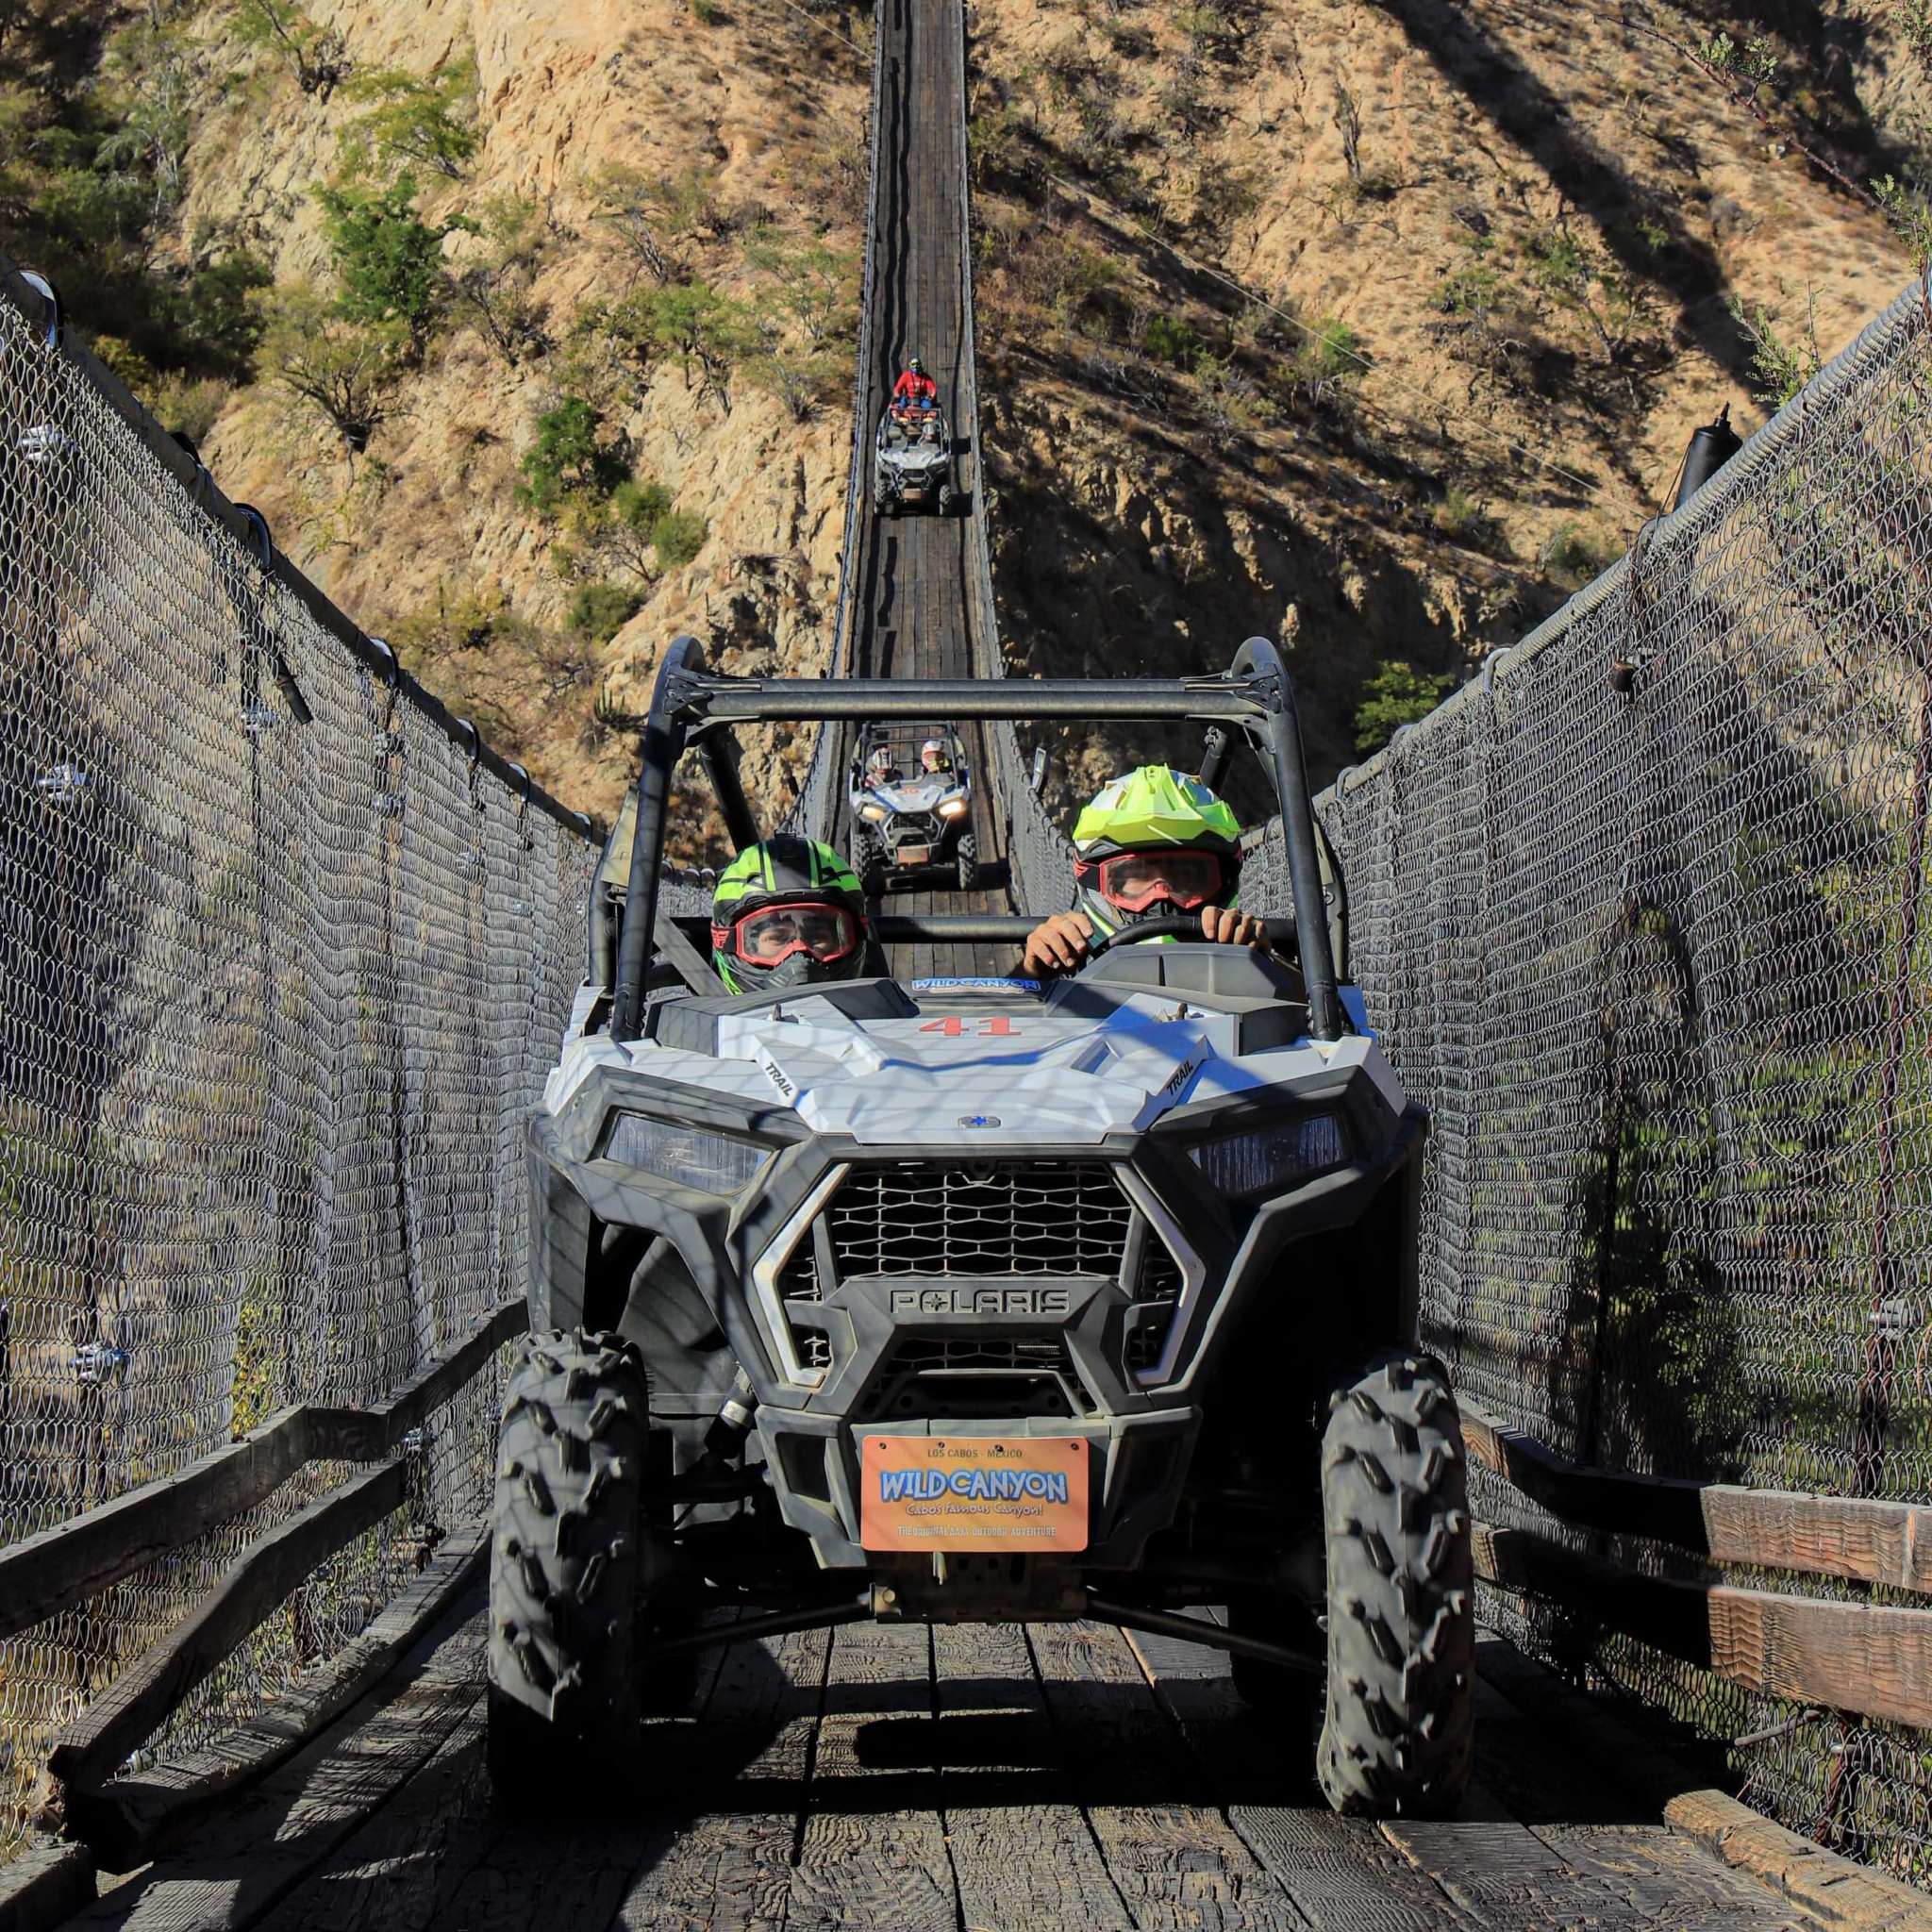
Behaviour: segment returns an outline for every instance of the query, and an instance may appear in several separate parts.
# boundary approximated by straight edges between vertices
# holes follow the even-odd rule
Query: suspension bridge
[[[646,1783],[611,1817],[507,1816],[484,1772],[481,1579],[502,1357],[526,1322],[523,1116],[549,1067],[583,962],[591,830],[405,676],[79,344],[48,284],[0,263],[0,1929],[407,1926],[1317,1928],[1932,1926],[1932,1169],[1925,830],[1932,780],[1932,303],[1911,289],[1730,464],[1543,627],[1318,801],[1336,931],[1389,1056],[1433,1120],[1423,1208],[1424,1330],[1457,1385],[1483,1583],[1476,1784],[1447,1821],[1341,1819],[1284,1774],[1273,1727],[1236,1698],[1220,1651],[1102,1624],[843,1624],[712,1650],[691,1707],[649,1723]],[[1001,678],[974,347],[964,16],[956,0],[881,0],[874,58],[871,189],[834,676]],[[971,724],[982,890],[911,898],[913,911],[1046,911],[1068,903],[1071,859],[1007,724]],[[909,353],[936,374],[957,441],[963,515],[890,521],[873,501],[873,425]],[[790,823],[845,843],[850,735],[825,725]],[[907,976],[1004,970],[1002,948],[922,941],[893,958]],[[1274,826],[1249,855],[1244,903],[1286,910],[1285,856]]]

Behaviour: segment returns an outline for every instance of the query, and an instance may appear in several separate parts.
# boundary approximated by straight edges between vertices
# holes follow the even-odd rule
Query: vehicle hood
[[[815,1131],[880,1146],[1099,1142],[1111,1135],[1143,1129],[1175,1105],[1282,1085],[1302,1077],[1361,1065],[1399,1113],[1402,1091],[1370,1035],[1355,1033],[1332,1043],[1301,1039],[1259,1053],[1239,1054],[1234,1014],[1190,1006],[1179,993],[1152,990],[1101,1018],[1067,1013],[1047,1003],[1008,1004],[967,997],[947,1008],[927,995],[924,1010],[913,1017],[855,1020],[810,995],[720,1020],[715,1056],[596,1036],[573,1040],[546,1087],[545,1105],[555,1113],[601,1068],[631,1067],[668,1082],[730,1094],[760,1108],[786,1107]]]

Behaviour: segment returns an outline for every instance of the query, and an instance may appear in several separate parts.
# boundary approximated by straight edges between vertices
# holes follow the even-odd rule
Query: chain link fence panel
[[[1932,310],[1914,287],[1681,510],[1644,530],[1632,553],[1454,698],[1324,795],[1318,808],[1348,884],[1351,973],[1408,1092],[1432,1113],[1424,1210],[1424,1330],[1471,1397],[1569,1456],[1602,1467],[1849,1496],[1932,1500],[1932,908],[1926,905],[1932,691]],[[1775,1705],[1591,1624],[1492,1594],[1489,1613],[1535,1650],[1728,1745],[1749,1798],[1794,1828],[1923,1883],[1932,1874],[1932,1746],[1909,1731]],[[1277,828],[1257,852],[1243,891],[1273,910],[1286,901]],[[1527,1524],[1538,1512],[1479,1469],[1472,1493],[1487,1521]],[[1779,1578],[1774,1588],[1848,1596],[1852,1587]],[[1665,1559],[1611,1544],[1654,1571]]]
[[[227,1442],[285,1404],[376,1402],[524,1286],[527,1239],[523,1119],[554,1059],[582,965],[586,892],[595,854],[587,830],[427,699],[288,566],[92,358],[65,341],[36,291],[0,263],[0,1546],[32,1536]],[[444,1531],[487,1507],[497,1395],[492,1373],[430,1417],[410,1443],[408,1507],[330,1560],[175,1717],[155,1748],[194,1748],[361,1629]],[[50,1738],[219,1576],[246,1543],[351,1472],[315,1464],[258,1508],[0,1649],[0,1857],[12,1847]]]

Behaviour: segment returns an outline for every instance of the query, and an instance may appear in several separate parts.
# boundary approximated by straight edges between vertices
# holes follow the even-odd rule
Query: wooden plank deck
[[[484,1771],[482,1615],[473,1598],[364,1703],[202,1833],[111,1891],[75,1924],[134,1932],[471,1932],[499,1927],[647,1932],[1467,1932],[1476,1926],[1774,1932],[1809,1924],[1767,1890],[1632,1807],[1547,1728],[1483,1689],[1480,1784],[1454,1821],[1381,1824],[1332,1816],[1280,1759],[1278,1737],[1234,1695],[1223,1654],[1091,1624],[938,1628],[865,1624],[728,1647],[714,1656],[691,1714],[653,1722],[645,1783],[597,1818],[535,1820],[503,1813]]]

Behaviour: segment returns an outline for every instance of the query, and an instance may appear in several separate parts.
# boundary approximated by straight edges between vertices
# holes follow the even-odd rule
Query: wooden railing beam
[[[0,1552],[0,1642],[52,1617],[263,1501],[305,1463],[321,1458],[374,1462],[394,1455],[409,1431],[479,1373],[498,1346],[525,1331],[527,1306],[521,1298],[491,1309],[460,1342],[426,1365],[404,1390],[369,1409],[310,1404],[280,1410],[241,1441],[211,1452],[172,1475],[157,1478],[101,1506]]]
[[[1580,1466],[1458,1396],[1463,1437],[1472,1457],[1555,1515],[1582,1527],[1667,1541],[1717,1562],[1837,1576],[1932,1594],[1932,1507],[1898,1501],[1835,1497],[1606,1471]]]
[[[135,1661],[60,1734],[49,1755],[48,1769],[65,1786],[92,1785],[109,1775],[137,1745],[155,1731],[173,1709],[276,1608],[324,1559],[403,1505],[406,1490],[405,1464],[398,1458],[325,1494],[279,1528],[257,1540],[184,1621]]]
[[[1587,1616],[1724,1678],[1772,1696],[1932,1729],[1932,1611],[1809,1598],[1647,1576],[1527,1531],[1477,1524],[1474,1535],[1476,1574],[1488,1583],[1564,1602]]]

